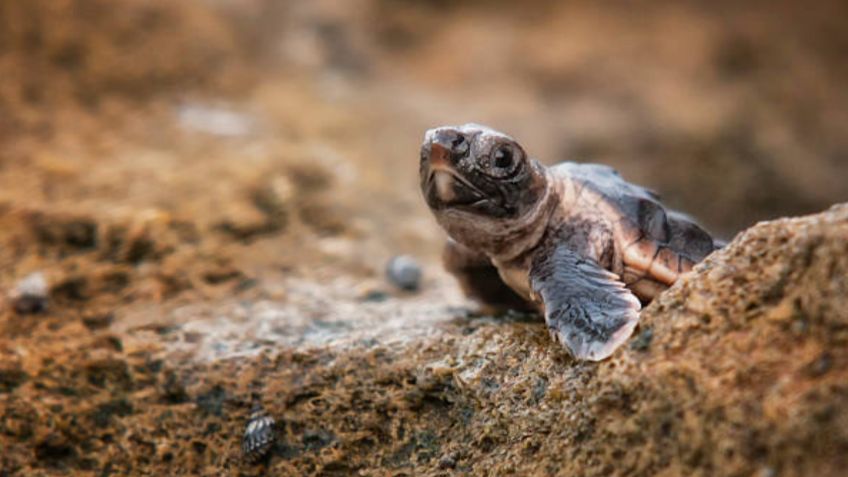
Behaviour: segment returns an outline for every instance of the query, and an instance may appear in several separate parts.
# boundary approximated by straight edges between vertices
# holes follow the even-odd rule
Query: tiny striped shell
[[[242,451],[245,458],[251,462],[257,462],[265,456],[270,449],[275,439],[274,427],[275,423],[274,419],[267,414],[262,407],[257,405],[253,409],[247,423],[242,441]]]

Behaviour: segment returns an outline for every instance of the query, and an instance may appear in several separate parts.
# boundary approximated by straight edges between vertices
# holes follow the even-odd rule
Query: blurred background
[[[784,2],[685,1],[557,2],[355,0],[349,1],[211,0],[35,0],[3,2],[0,6],[0,196],[5,204],[39,204],[101,214],[140,207],[189,214],[202,227],[235,220],[237,196],[276,174],[291,177],[291,169],[332,179],[340,195],[305,205],[321,234],[340,232],[344,216],[402,240],[404,232],[431,238],[426,216],[416,188],[416,151],[425,127],[475,121],[509,132],[546,164],[564,160],[603,162],[617,167],[628,179],[658,189],[669,203],[687,211],[727,238],[758,220],[814,212],[848,197],[848,32],[844,27],[848,6],[842,1]],[[311,187],[298,177],[295,186]]]
[[[466,303],[437,261],[444,238],[417,191],[418,149],[426,128],[475,121],[509,133],[545,164],[568,160],[609,163],[630,180],[657,190],[668,204],[693,215],[726,240],[759,220],[817,212],[848,198],[848,2],[837,0],[796,1],[668,0],[640,1],[256,0],[4,0],[0,2],[0,285],[13,305],[0,307],[0,474],[34,468],[72,469],[170,467],[189,461],[188,474],[219,475],[221,460],[239,461],[237,441],[255,384],[251,368],[279,355],[281,373],[302,368],[296,349],[328,343],[375,343],[431,334],[434,326],[464,316]],[[395,290],[383,279],[386,260],[401,252],[417,256],[426,277],[418,294]],[[288,416],[290,439],[300,439],[305,421],[323,417],[294,409]],[[238,372],[224,373],[196,364],[248,355],[259,359],[230,362]],[[267,396],[297,396],[297,375],[290,390],[277,378]],[[153,443],[151,435],[180,437]],[[213,421],[228,433],[210,431]]]

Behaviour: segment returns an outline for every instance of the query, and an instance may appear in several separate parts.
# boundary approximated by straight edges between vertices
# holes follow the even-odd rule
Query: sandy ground
[[[255,0],[208,2],[48,0],[0,4],[0,284],[8,293],[28,274],[40,272],[49,284],[49,309],[36,315],[18,314],[7,297],[0,318],[0,475],[62,475],[69,471],[98,475],[257,475],[269,469],[279,475],[506,475],[752,475],[834,475],[845,463],[844,343],[839,341],[846,322],[838,291],[844,286],[844,210],[824,218],[766,226],[714,260],[723,277],[705,269],[650,310],[644,328],[657,336],[649,354],[635,348],[602,366],[575,364],[549,342],[537,317],[479,315],[436,260],[443,237],[429,216],[417,192],[417,148],[426,127],[477,120],[511,132],[543,161],[588,160],[613,164],[632,180],[648,185],[728,239],[757,220],[819,211],[848,198],[848,98],[844,91],[844,6],[822,2],[812,9],[788,5],[708,8],[697,2],[605,5],[538,2],[520,12],[503,2],[279,2]],[[268,460],[254,467],[243,463],[238,446],[249,407],[258,400],[276,417],[278,440]],[[399,292],[383,279],[385,261],[402,252],[418,257],[426,273],[420,293]],[[756,303],[722,288],[727,282],[763,299]],[[773,314],[786,325],[751,325]],[[819,334],[802,344],[790,337],[809,331]],[[780,266],[799,271],[769,279]],[[723,350],[713,367],[711,348]],[[824,288],[810,292],[809,279]]]

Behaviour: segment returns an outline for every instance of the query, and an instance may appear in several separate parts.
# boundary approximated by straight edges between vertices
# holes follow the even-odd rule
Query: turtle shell
[[[659,201],[659,196],[653,191],[627,182],[611,167],[593,164],[563,163],[551,168],[554,176],[565,180],[569,189],[572,208],[586,208],[595,214],[600,214],[611,227],[617,256],[620,258],[613,271],[619,274],[626,285],[630,286],[642,281],[640,297],[651,297],[674,282],[678,277],[717,248],[713,238],[692,219],[684,214],[666,209]]]

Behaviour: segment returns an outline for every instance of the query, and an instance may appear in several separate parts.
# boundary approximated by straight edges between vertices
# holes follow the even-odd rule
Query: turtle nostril
[[[455,130],[449,129],[443,129],[434,133],[427,146],[434,152],[438,150],[440,154],[445,154],[445,159],[454,161],[464,156],[469,151],[469,143],[464,135]],[[430,160],[434,159],[430,156]]]
[[[454,153],[460,154],[464,154],[468,149],[468,145],[463,135],[459,134],[452,140],[451,144],[451,148]]]

